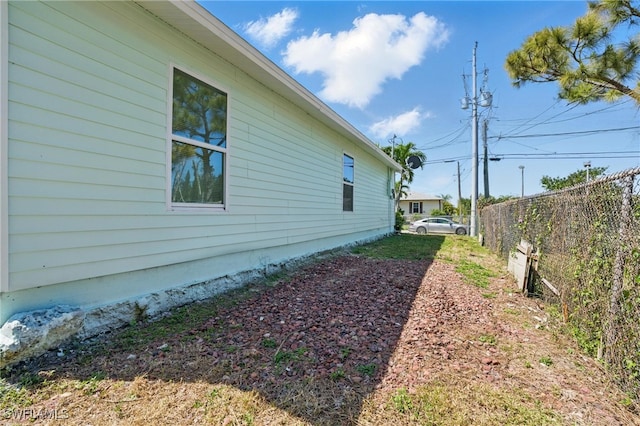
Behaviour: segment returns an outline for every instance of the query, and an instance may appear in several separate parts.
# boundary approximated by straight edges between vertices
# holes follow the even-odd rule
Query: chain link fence
[[[481,210],[479,224],[486,246],[508,259],[522,239],[532,244],[538,256],[537,269],[532,275],[529,289],[557,307],[559,312],[581,347],[591,355],[603,359],[606,366],[627,393],[632,402],[640,404],[640,168],[636,168],[564,190],[537,195],[488,206]],[[553,285],[557,291],[553,292],[543,281]]]

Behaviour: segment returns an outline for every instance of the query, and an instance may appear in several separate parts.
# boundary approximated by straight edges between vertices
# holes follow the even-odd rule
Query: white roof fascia
[[[436,201],[443,200],[442,198],[437,196],[415,192],[409,192],[406,196],[401,198],[401,201]]]
[[[191,0],[141,1],[134,0],[138,5],[222,58],[231,63],[272,90],[293,103],[312,116],[339,133],[351,138],[356,138],[365,149],[389,167],[397,171],[402,169],[400,165],[394,161],[373,142],[278,66],[199,4]]]

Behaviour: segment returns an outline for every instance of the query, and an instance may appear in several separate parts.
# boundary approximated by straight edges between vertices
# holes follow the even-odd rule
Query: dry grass
[[[468,238],[401,236],[357,249],[358,257],[342,257],[224,295],[210,301],[175,310],[163,320],[137,324],[89,344],[79,343],[66,349],[68,356],[58,359],[54,353],[2,373],[0,412],[7,423],[122,425],[208,424],[236,425],[640,425],[637,416],[624,406],[625,398],[593,360],[580,354],[573,342],[566,337],[556,316],[538,301],[515,294],[512,280],[505,276],[499,261]],[[377,286],[407,295],[403,301],[401,306],[364,306],[371,317],[339,325],[375,296],[350,299],[349,291],[374,292]],[[276,317],[293,324],[290,329],[261,330],[277,301]],[[466,283],[480,275],[488,281],[485,287]],[[311,293],[324,284],[338,290]],[[324,318],[321,314],[337,306],[343,308]],[[411,270],[423,272],[412,285]],[[367,261],[363,256],[396,260]],[[377,330],[385,330],[385,334],[369,338]],[[389,318],[389,328],[378,327]],[[466,267],[455,269],[464,258]],[[327,323],[336,318],[336,329]],[[314,319],[305,323],[302,316]],[[377,264],[382,271],[371,270]]]

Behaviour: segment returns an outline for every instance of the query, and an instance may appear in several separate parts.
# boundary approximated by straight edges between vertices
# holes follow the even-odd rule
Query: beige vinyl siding
[[[144,269],[224,255],[321,240],[348,241],[356,236],[382,234],[389,228],[387,169],[368,153],[299,110],[282,97],[156,19],[135,4],[121,2],[99,3],[91,2],[10,2],[9,86],[9,284],[10,291]],[[229,96],[228,138],[229,142],[227,212],[171,212],[167,205],[167,104],[171,63],[221,85]],[[342,213],[342,153],[353,155],[356,165],[354,214]]]
[[[341,152],[337,151],[339,145],[332,141],[340,140],[336,134],[325,135],[328,141],[318,135],[313,123],[305,122],[305,116],[295,109],[280,112],[288,106],[275,104],[275,109],[268,110],[264,105],[249,103],[250,99],[245,99],[246,103],[239,101],[235,104],[236,109],[232,110],[231,133],[233,137],[231,162],[236,158],[243,157],[247,158],[246,175],[238,175],[242,168],[234,168],[232,163],[230,170],[239,186],[244,184],[239,179],[244,177],[248,180],[244,183],[249,189],[257,185],[275,184],[285,192],[280,195],[295,201],[313,202],[314,209],[334,208],[328,205],[334,202],[335,190],[326,184],[328,177],[332,176],[341,182]],[[282,99],[276,98],[270,102],[284,103]],[[287,192],[298,197],[291,198]],[[237,203],[244,202],[238,198]],[[234,132],[239,127],[241,131]]]

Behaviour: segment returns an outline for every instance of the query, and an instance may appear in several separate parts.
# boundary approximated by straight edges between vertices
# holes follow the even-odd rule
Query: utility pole
[[[488,156],[487,139],[487,135],[488,121],[486,118],[483,122],[483,140],[484,156],[483,161],[484,171],[483,169],[484,177],[484,196],[486,200],[490,197],[489,185]]]
[[[478,187],[478,127],[477,106],[478,102],[477,95],[476,55],[477,45],[477,41],[476,41],[473,49],[472,64],[472,186],[471,201],[470,236],[474,237],[477,236],[477,209]]]
[[[471,168],[472,181],[470,223],[470,236],[478,236],[477,224],[478,176],[478,104],[483,107],[491,107],[492,95],[486,86],[487,82],[487,74],[488,70],[484,70],[484,85],[481,89],[481,101],[479,101],[477,94],[477,77],[476,54],[478,42],[476,41],[473,48],[472,67],[472,92],[470,97],[465,83],[465,97],[461,99],[461,109],[467,109],[471,101],[472,111],[472,170]],[[488,159],[486,137],[486,120],[485,123],[485,195],[489,197],[488,172]]]
[[[457,206],[460,219],[462,216],[462,205],[461,201],[462,195],[461,188],[460,167],[459,161],[457,161],[457,169],[458,189],[458,201]]]

